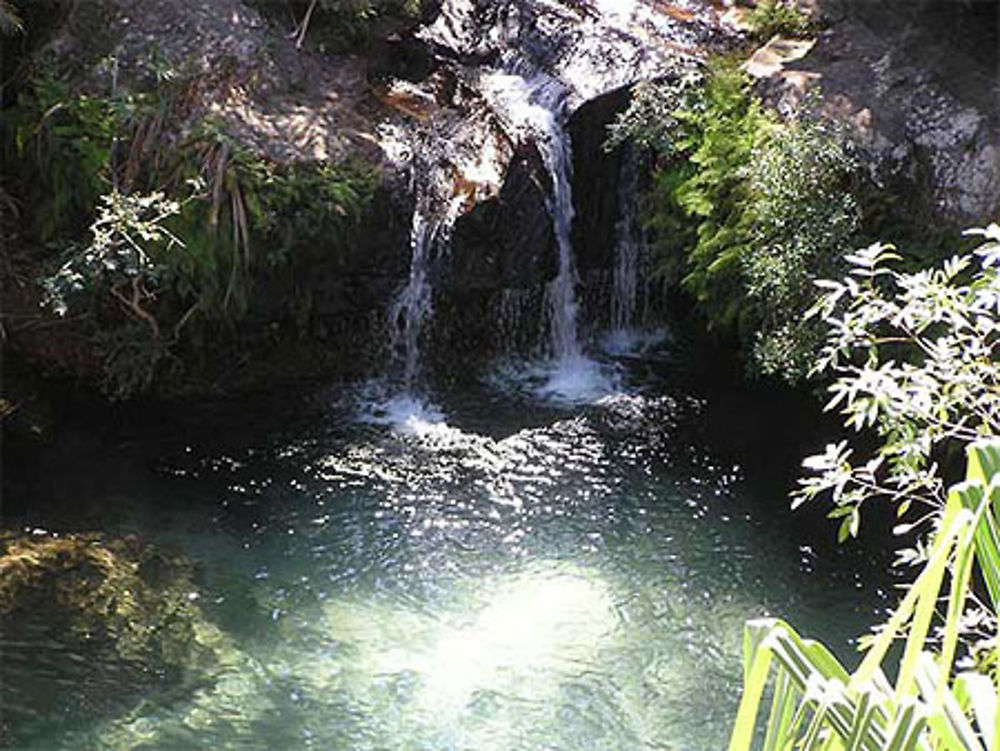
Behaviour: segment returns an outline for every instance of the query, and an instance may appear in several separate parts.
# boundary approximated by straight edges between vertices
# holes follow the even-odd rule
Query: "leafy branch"
[[[1000,366],[995,359],[1000,341],[1000,227],[996,224],[969,233],[985,239],[972,255],[957,255],[938,268],[909,273],[894,270],[891,265],[901,259],[890,246],[878,243],[845,257],[851,269],[843,280],[817,282],[823,293],[809,315],[821,320],[828,330],[815,372],[835,375],[827,410],[839,409],[847,425],[856,431],[873,430],[881,441],[875,455],[858,463],[846,441],[828,446],[823,453],[806,459],[804,467],[814,474],[800,482],[795,505],[829,492],[836,507],[831,515],[842,518],[840,536],[857,535],[862,502],[882,496],[897,503],[902,516],[914,501],[943,508],[945,480],[939,464],[955,449],[987,435],[1000,435]]]

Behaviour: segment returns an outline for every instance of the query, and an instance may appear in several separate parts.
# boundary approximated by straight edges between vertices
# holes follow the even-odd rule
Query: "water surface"
[[[386,401],[383,387],[323,389],[304,398],[275,400],[117,437],[52,481],[51,498],[16,517],[17,523],[58,531],[99,526],[109,533],[136,532],[187,555],[198,567],[197,599],[207,618],[227,635],[230,657],[198,683],[155,676],[112,691],[114,668],[72,659],[57,642],[33,643],[31,634],[4,634],[4,674],[19,690],[5,692],[4,720],[20,747],[35,749],[399,749],[470,750],[708,749],[724,747],[740,689],[740,638],[746,618],[779,613],[850,657],[849,640],[873,621],[881,575],[859,549],[833,550],[789,521],[782,489],[749,475],[734,452],[710,445],[704,430],[708,405],[690,389],[624,373],[621,392],[589,405],[552,407],[494,383],[431,394],[407,420],[392,419],[405,400]],[[768,439],[768,425],[737,424],[732,428]],[[27,712],[32,695],[48,697],[42,712]]]

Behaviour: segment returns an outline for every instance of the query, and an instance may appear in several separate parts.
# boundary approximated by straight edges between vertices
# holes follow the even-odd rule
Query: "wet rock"
[[[574,151],[580,155],[574,161],[573,191],[576,214],[573,230],[573,242],[581,275],[592,270],[610,270],[614,264],[617,224],[620,214],[618,187],[622,164],[623,149],[606,150],[608,128],[628,105],[630,100],[630,90],[624,87],[584,103],[571,117],[568,128],[572,138]]]
[[[526,144],[518,149],[508,168],[507,177],[497,197],[480,203],[471,211],[458,219],[451,236],[449,272],[441,274],[441,290],[458,294],[486,290],[531,287],[551,279],[557,271],[551,219],[545,204],[548,187],[539,154],[533,145]]]
[[[106,21],[101,50],[117,53],[114,72],[92,55],[75,75],[80,87],[106,94],[114,74],[119,85],[143,90],[164,76],[185,82],[175,122],[168,123],[157,142],[177,146],[206,119],[253,155],[281,165],[358,159],[377,170],[380,188],[357,236],[293,250],[304,262],[294,269],[270,268],[261,277],[232,349],[206,358],[200,345],[190,347],[204,362],[192,363],[192,388],[246,386],[298,369],[313,343],[318,372],[339,360],[356,376],[367,362],[377,366],[384,347],[387,312],[410,276],[412,206],[420,200],[440,232],[429,261],[435,311],[455,327],[446,333],[435,323],[434,336],[468,351],[503,337],[495,312],[514,297],[540,301],[546,284],[557,275],[558,254],[546,203],[553,187],[533,134],[520,132],[484,90],[483,81],[496,74],[545,79],[560,95],[557,117],[572,132],[577,212],[573,234],[582,280],[609,267],[618,205],[614,182],[619,156],[603,152],[604,130],[617,108],[625,106],[628,85],[659,76],[728,42],[732,35],[710,2],[688,3],[683,10],[649,0],[516,0],[499,4],[486,0],[449,0],[424,3],[424,17],[380,30],[364,55],[326,55],[320,47],[297,49],[278,19],[247,0],[102,0],[74,5],[60,42],[50,45],[51,54],[68,64],[85,40],[79,30]],[[536,335],[535,316],[520,316]],[[303,342],[300,353],[285,354],[295,341]]]
[[[192,639],[194,622],[202,618],[194,604],[198,592],[191,580],[191,570],[186,561],[133,538],[105,539],[97,535],[73,534],[62,536],[43,534],[23,536],[6,533],[0,538],[0,614],[7,634],[16,633],[19,619],[59,619],[66,633],[80,639],[106,641],[125,660],[151,660],[162,665],[183,665],[201,661],[197,643]]]
[[[520,88],[533,92],[516,106],[545,105],[572,140],[572,189],[575,214],[572,231],[575,272],[582,286],[607,286],[615,245],[619,213],[617,184],[622,155],[604,150],[608,126],[629,101],[629,87],[639,80],[664,76],[733,38],[714,9],[701,4],[684,13],[667,13],[662,6],[640,2],[560,2],[556,0],[520,0],[506,4],[474,0],[448,0],[435,22],[420,33],[444,67],[450,67],[494,117],[494,130],[499,129],[515,147],[498,193],[488,193],[456,220],[449,245],[434,274],[436,348],[458,355],[474,349],[523,347],[542,334],[544,290],[559,272],[559,257],[548,204],[553,182],[534,142],[543,135],[525,128],[524,113],[511,113],[505,100],[519,84],[496,80],[496,74],[521,79]],[[525,299],[540,307],[534,315],[525,315]]]
[[[133,537],[112,538],[94,534],[53,535],[39,531],[28,534],[0,534],[0,631],[3,635],[5,680],[0,685],[0,698],[7,736],[17,739],[40,719],[51,725],[53,718],[93,720],[125,713],[149,693],[168,690],[188,680],[209,681],[216,670],[231,662],[226,638],[202,614],[188,561]]]

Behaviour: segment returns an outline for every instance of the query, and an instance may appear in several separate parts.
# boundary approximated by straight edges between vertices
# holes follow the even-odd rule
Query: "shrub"
[[[23,203],[32,206],[29,234],[36,242],[45,243],[79,233],[95,210],[99,196],[104,192],[111,178],[108,171],[115,134],[123,127],[124,109],[109,99],[91,95],[71,96],[66,85],[50,78],[40,78],[22,94],[18,105],[2,113],[4,129],[9,135],[4,140],[4,165],[7,179],[16,186]]]
[[[183,147],[184,158],[172,168],[174,186],[182,176],[207,186],[200,200],[193,201],[170,225],[186,242],[186,251],[165,272],[170,285],[182,301],[197,299],[202,314],[219,323],[238,320],[249,308],[255,279],[285,267],[303,266],[317,260],[318,255],[347,245],[374,192],[374,176],[371,169],[359,163],[301,163],[283,166],[266,161],[238,145],[214,123],[204,123]]]
[[[952,488],[938,527],[930,541],[926,563],[885,626],[866,642],[866,655],[857,670],[850,674],[823,644],[800,637],[788,624],[774,618],[749,622],[744,639],[744,688],[729,747],[730,751],[750,751],[758,724],[764,732],[763,749],[830,749],[980,751],[997,748],[999,699],[995,680],[956,661],[970,601],[976,603],[971,584],[973,572],[987,581],[987,605],[972,605],[972,610],[985,618],[992,636],[987,650],[992,654],[995,647],[997,609],[1000,604],[1000,555],[996,543],[1000,520],[1000,440],[993,438],[969,446],[967,481]],[[758,723],[763,695],[773,674],[773,687],[767,720]],[[940,636],[933,631],[935,611],[943,604]],[[891,650],[894,640],[905,638],[905,646],[897,659]]]
[[[653,231],[660,256],[659,271],[670,281],[679,280],[692,295],[711,327],[735,331],[746,345],[751,369],[795,381],[804,377],[819,341],[815,325],[802,319],[815,297],[813,278],[837,270],[840,255],[855,245],[859,224],[859,210],[854,195],[859,165],[843,132],[804,111],[799,118],[781,123],[750,91],[750,81],[734,60],[714,60],[703,77],[689,76],[670,84],[644,87],[612,131],[612,144],[628,136],[659,156],[652,188],[644,200],[646,226]]]
[[[802,119],[771,130],[752,154],[747,184],[749,198],[747,210],[751,217],[750,240],[740,262],[748,296],[756,308],[752,360],[763,373],[780,374],[793,381],[806,377],[821,339],[816,326],[802,315],[815,301],[814,279],[842,270],[842,254],[854,244],[860,227],[860,209],[852,191],[852,176],[861,168],[842,133],[826,122]]]
[[[937,462],[983,435],[1000,435],[1000,367],[994,355],[1000,343],[1000,227],[993,225],[975,232],[986,240],[972,255],[957,255],[937,268],[913,272],[896,271],[889,265],[901,259],[890,246],[875,244],[848,256],[851,272],[842,281],[821,281],[822,294],[811,314],[827,328],[826,342],[815,368],[819,373],[835,376],[827,409],[840,408],[851,428],[875,431],[881,442],[875,454],[859,462],[846,442],[828,446],[824,454],[809,458],[805,466],[815,474],[801,485],[798,503],[829,492],[836,507],[831,515],[842,519],[841,537],[858,532],[861,505],[879,496],[898,502],[901,515],[914,503],[931,510],[944,505],[946,479]]]
[[[254,285],[282,269],[295,269],[348,245],[374,191],[374,172],[361,163],[275,165],[234,142],[217,123],[202,120],[184,139],[164,137],[164,124],[183,118],[188,84],[181,80],[165,82],[153,92],[134,93],[121,86],[112,96],[72,94],[64,84],[41,78],[23,95],[19,105],[5,112],[4,164],[12,194],[30,210],[23,238],[41,272],[47,302],[59,314],[70,308],[90,310],[92,343],[108,365],[107,391],[124,397],[148,387],[156,371],[170,361],[182,338],[195,350],[229,336],[253,304]]]
[[[878,243],[849,256],[850,272],[840,281],[823,281],[824,293],[812,312],[826,329],[826,343],[817,370],[836,376],[828,409],[839,408],[849,427],[876,433],[877,449],[858,459],[844,441],[803,463],[814,475],[802,481],[796,504],[826,493],[832,497],[841,540],[858,533],[862,504],[881,498],[895,502],[900,516],[919,508],[917,518],[897,531],[922,533],[915,549],[902,551],[899,564],[918,564],[921,570],[886,623],[861,642],[867,653],[858,669],[849,674],[823,645],[800,638],[787,624],[773,619],[748,623],[745,642],[744,691],[729,750],[750,749],[764,690],[773,674],[771,712],[763,724],[765,748],[941,749],[967,751],[995,748],[998,736],[997,614],[1000,601],[1000,367],[995,354],[1000,338],[1000,225],[972,232],[985,240],[971,255],[958,255],[936,268],[906,273],[891,268],[901,258],[889,247]],[[939,460],[962,449],[967,459],[965,481],[944,489],[957,478]],[[893,640],[906,637],[898,663],[890,656]],[[887,679],[886,666],[895,669],[895,686]]]

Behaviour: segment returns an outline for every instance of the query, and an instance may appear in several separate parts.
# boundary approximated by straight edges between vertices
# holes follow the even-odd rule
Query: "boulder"
[[[1000,92],[997,82],[1000,48],[1000,4],[994,0],[960,3],[941,0],[870,2],[863,0],[819,1],[814,8],[826,27],[808,50],[780,38],[771,41],[753,57],[747,71],[758,78],[760,90],[771,104],[786,112],[794,110],[812,90],[820,90],[823,110],[849,125],[862,146],[877,182],[892,190],[919,193],[932,218],[961,226],[979,225],[1000,218]],[[778,55],[782,49],[795,51],[795,55]]]

